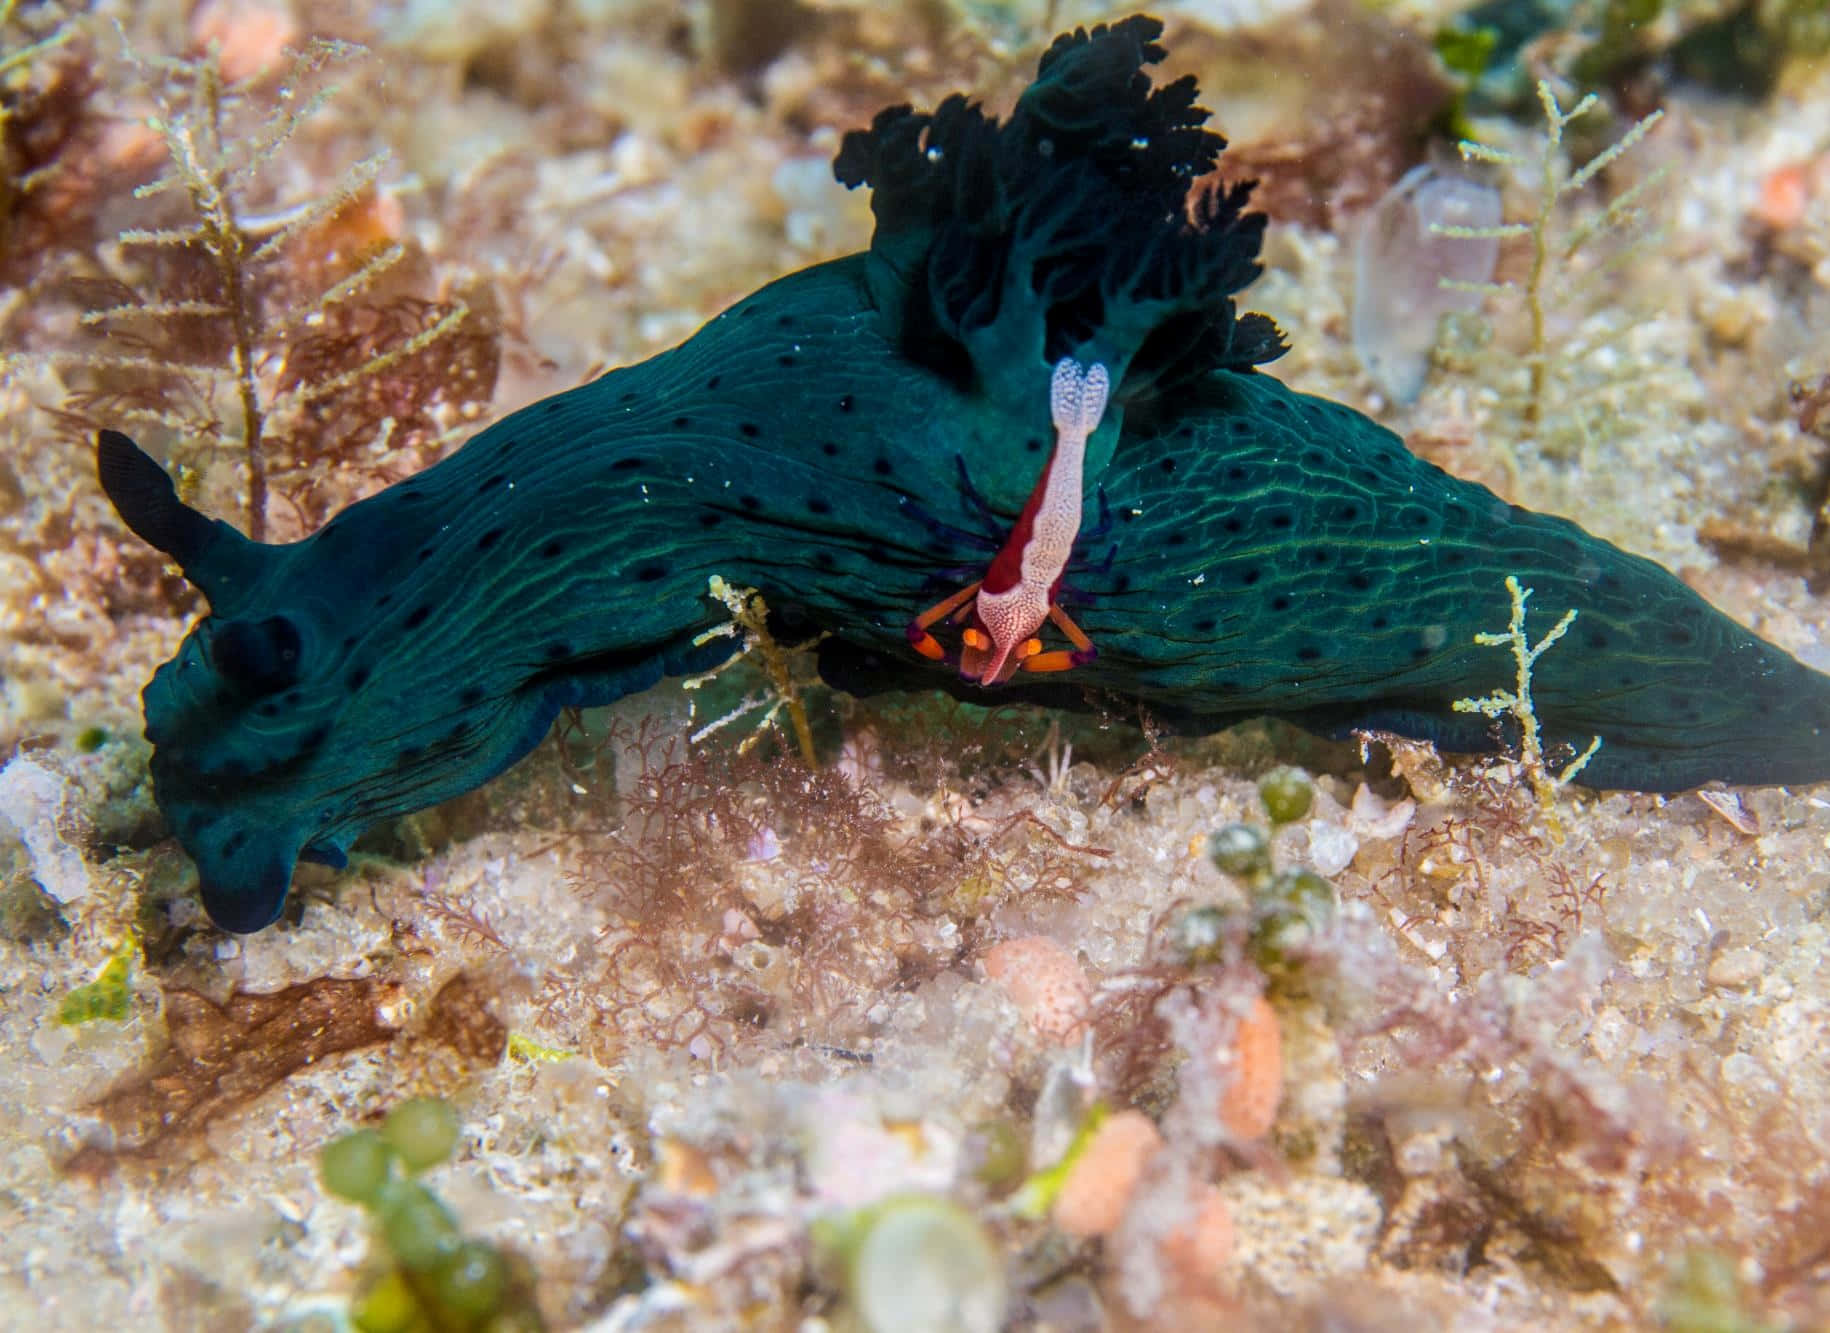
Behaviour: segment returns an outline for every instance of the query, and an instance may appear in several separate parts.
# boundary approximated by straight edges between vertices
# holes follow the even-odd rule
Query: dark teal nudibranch
[[[364,828],[476,788],[535,746],[565,705],[598,705],[721,658],[731,641],[694,642],[725,615],[705,594],[715,573],[828,630],[821,670],[845,688],[969,687],[907,646],[909,619],[985,561],[1033,485],[1050,438],[1049,369],[1062,356],[1106,366],[1116,391],[1084,462],[1088,523],[1063,587],[1100,656],[1065,679],[1017,678],[1010,696],[1084,707],[1088,687],[1139,699],[1189,728],[1275,713],[1328,732],[1374,726],[1477,751],[1505,739],[1451,703],[1510,685],[1512,662],[1473,637],[1507,623],[1507,574],[1532,588],[1546,621],[1572,607],[1580,618],[1535,670],[1535,700],[1547,747],[1603,741],[1584,782],[1665,791],[1716,779],[1758,784],[1830,776],[1830,682],[1712,610],[1668,573],[1558,520],[1518,509],[1411,456],[1396,436],[1342,406],[1295,393],[1253,369],[1283,349],[1269,320],[1236,312],[1232,296],[1255,276],[1263,218],[1246,212],[1247,186],[1188,195],[1222,150],[1188,79],[1151,88],[1160,24],[1141,17],[1057,39],[1007,123],[954,96],[929,115],[894,107],[845,139],[836,170],[846,185],[871,185],[877,228],[870,251],[783,278],[720,315],[681,347],[510,415],[438,465],[347,509],[305,541],[262,546],[180,503],[164,471],[122,434],[102,433],[97,458],[103,485],[131,529],[178,561],[212,607],[143,693],[157,800],[200,872],[203,900],[218,925],[255,931],[279,915],[298,857],[338,865]]]

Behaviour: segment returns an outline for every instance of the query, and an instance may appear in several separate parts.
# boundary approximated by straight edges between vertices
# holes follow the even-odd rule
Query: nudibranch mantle
[[[1221,152],[1189,79],[1151,87],[1160,24],[1142,16],[1058,38],[1006,123],[955,96],[927,115],[895,107],[846,137],[835,167],[842,182],[873,187],[872,249],[783,278],[722,313],[680,347],[510,415],[428,470],[350,507],[302,542],[263,546],[183,505],[160,467],[121,434],[102,433],[97,468],[127,526],[178,561],[211,608],[143,692],[155,793],[219,926],[250,932],[278,917],[298,858],[339,864],[363,829],[477,787],[537,745],[562,707],[600,704],[720,660],[732,641],[700,638],[723,614],[703,593],[715,572],[827,631],[820,669],[844,688],[983,688],[916,654],[905,635],[912,615],[992,553],[962,546],[989,507],[1008,531],[1032,489],[1050,440],[1050,371],[1063,358],[1108,368],[1112,398],[1085,447],[1082,503],[1111,511],[1098,539],[1083,531],[1061,588],[1100,654],[1064,679],[1020,673],[1000,688],[1011,697],[1085,708],[1088,688],[1136,698],[1191,729],[1274,713],[1329,732],[1373,726],[1477,751],[1505,739],[1452,704],[1506,685],[1511,663],[1473,637],[1507,618],[1506,575],[1535,588],[1539,607],[1580,609],[1578,625],[1536,667],[1533,695],[1546,746],[1604,737],[1584,782],[1669,791],[1704,781],[1807,782],[1830,775],[1830,682],[1714,611],[1662,568],[1431,468],[1377,423],[1255,371],[1284,346],[1270,320],[1236,313],[1232,296],[1255,276],[1263,218],[1246,212],[1247,186],[1189,194]]]

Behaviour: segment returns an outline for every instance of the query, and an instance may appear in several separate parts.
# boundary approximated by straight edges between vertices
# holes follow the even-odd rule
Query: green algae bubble
[[[467,1319],[481,1319],[496,1312],[502,1303],[508,1285],[508,1267],[503,1257],[493,1246],[473,1240],[462,1243],[433,1273],[433,1282],[437,1299],[452,1313]]]
[[[1318,929],[1331,923],[1335,914],[1336,896],[1333,883],[1310,869],[1292,869],[1279,872],[1258,895],[1255,904],[1264,917],[1282,916],[1305,922]]]
[[[1235,823],[1224,826],[1209,836],[1208,853],[1215,866],[1225,875],[1250,882],[1269,874],[1271,865],[1268,839],[1262,830],[1252,825]]]
[[[416,1182],[404,1181],[385,1191],[378,1207],[383,1236],[389,1248],[402,1267],[413,1272],[426,1271],[446,1262],[460,1248],[461,1238],[455,1217],[431,1192]]]
[[[974,1176],[993,1191],[1000,1193],[1016,1188],[1027,1173],[1028,1144],[1026,1137],[1013,1122],[999,1118],[980,1126],[975,1136],[978,1158]]]
[[[1255,897],[1255,919],[1250,939],[1251,952],[1261,967],[1270,970],[1284,962],[1289,951],[1305,946],[1333,923],[1336,912],[1336,891],[1331,882],[1310,870],[1284,870],[1275,875]]]
[[[345,1135],[325,1145],[320,1154],[320,1176],[325,1187],[333,1194],[359,1204],[373,1205],[389,1180],[393,1151],[376,1131],[364,1129]]]
[[[1307,775],[1300,769],[1286,766],[1277,768],[1263,776],[1258,783],[1258,791],[1273,824],[1290,823],[1301,819],[1309,813],[1313,802],[1313,786]]]
[[[1748,1315],[1737,1264],[1732,1257],[1706,1249],[1687,1252],[1669,1277],[1669,1287],[1657,1306],[1661,1326],[1673,1333],[1781,1333],[1780,1327]]]
[[[480,1326],[480,1333],[544,1333],[545,1326],[533,1309],[512,1308],[497,1313]]]
[[[384,1138],[398,1153],[409,1171],[417,1172],[445,1161],[451,1154],[457,1142],[459,1130],[456,1114],[446,1102],[432,1098],[415,1098],[402,1103],[389,1113],[382,1130]]]
[[[1197,966],[1217,963],[1223,960],[1225,942],[1228,932],[1229,914],[1217,907],[1205,906],[1191,909],[1176,922],[1173,939],[1175,950],[1188,966]]]
[[[351,1311],[351,1325],[362,1333],[407,1333],[425,1325],[418,1303],[404,1278],[398,1271],[390,1269],[378,1277],[366,1290]]]

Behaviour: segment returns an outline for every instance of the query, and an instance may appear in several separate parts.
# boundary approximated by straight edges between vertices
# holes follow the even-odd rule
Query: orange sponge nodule
[[[1035,1030],[1051,1040],[1064,1044],[1078,1039],[1084,1031],[1091,1004],[1091,985],[1081,964],[1068,950],[1048,937],[1030,936],[1001,942],[987,951],[982,960],[987,976],[998,984]]]
[[[1153,1121],[1136,1110],[1122,1110],[1110,1116],[1095,1131],[1070,1170],[1052,1207],[1054,1225],[1068,1234],[1083,1239],[1108,1235],[1123,1219],[1147,1162],[1164,1143]]]
[[[1248,1013],[1241,1019],[1233,1043],[1231,1066],[1233,1076],[1220,1100],[1219,1117],[1229,1132],[1239,1140],[1254,1140],[1266,1134],[1274,1122],[1281,1096],[1283,1080],[1281,1036],[1276,1013],[1262,996],[1256,997]]]
[[[1180,1292],[1195,1299],[1213,1299],[1227,1290],[1227,1267],[1234,1253],[1236,1242],[1235,1224],[1224,1198],[1214,1184],[1202,1183],[1195,1187],[1192,1218],[1172,1232],[1163,1242],[1163,1253]]]

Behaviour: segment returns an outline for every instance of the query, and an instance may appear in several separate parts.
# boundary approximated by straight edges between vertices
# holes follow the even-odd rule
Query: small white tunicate
[[[1309,854],[1312,868],[1325,879],[1340,874],[1352,862],[1358,850],[1358,841],[1352,832],[1341,826],[1317,822],[1309,830]]]
[[[1446,235],[1443,228],[1490,230],[1501,224],[1501,200],[1497,189],[1441,167],[1426,165],[1412,169],[1386,193],[1366,217],[1358,236],[1352,329],[1355,348],[1365,370],[1399,404],[1414,401],[1422,391],[1443,315],[1479,308],[1482,292],[1455,284],[1489,284],[1497,262],[1499,242],[1495,236]]]
[[[62,774],[26,754],[19,754],[0,768],[0,830],[12,825],[26,850],[34,877],[45,892],[60,903],[69,904],[87,895],[92,885],[77,841],[65,838],[65,831],[73,831],[76,790]]]

